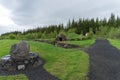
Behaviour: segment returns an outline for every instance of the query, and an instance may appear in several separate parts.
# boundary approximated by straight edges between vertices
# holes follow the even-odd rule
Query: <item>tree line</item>
[[[58,34],[62,32],[69,33],[74,33],[80,35],[80,34],[84,35],[89,32],[92,32],[93,34],[97,34],[98,31],[102,31],[101,27],[100,29],[101,25],[103,27],[107,27],[107,29],[114,28],[119,28],[120,26],[120,18],[117,16],[116,18],[115,15],[112,13],[110,17],[108,18],[110,19],[103,18],[105,19],[98,19],[100,18],[93,19],[95,18],[89,19],[84,19],[80,18],[80,19],[76,21],[73,19],[74,20],[69,20],[66,26],[62,24],[56,25],[52,25],[43,27],[39,27],[34,29],[30,29],[26,31],[22,32],[18,31],[11,32],[2,34],[1,37],[2,38],[18,39],[24,38],[25,39],[37,39],[44,38],[42,39],[49,38],[55,38]]]

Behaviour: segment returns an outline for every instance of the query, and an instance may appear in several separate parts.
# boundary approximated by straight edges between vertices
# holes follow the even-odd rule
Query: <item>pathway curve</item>
[[[88,76],[89,80],[120,80],[120,50],[119,50],[111,45],[110,44],[107,40],[103,39],[97,39],[95,43],[85,51],[88,53],[89,53],[90,59],[90,70],[88,74]]]

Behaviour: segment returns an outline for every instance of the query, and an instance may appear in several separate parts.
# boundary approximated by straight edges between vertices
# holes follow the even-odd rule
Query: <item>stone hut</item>
[[[58,45],[59,41],[66,41],[67,39],[67,38],[64,34],[60,34],[55,38],[54,43],[54,45]]]
[[[60,34],[56,37],[55,41],[66,41],[67,39],[67,38],[64,34]]]

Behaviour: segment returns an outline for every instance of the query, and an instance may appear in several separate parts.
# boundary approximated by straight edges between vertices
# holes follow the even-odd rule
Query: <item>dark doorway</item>
[[[61,38],[60,36],[59,41],[63,41],[62,36]]]

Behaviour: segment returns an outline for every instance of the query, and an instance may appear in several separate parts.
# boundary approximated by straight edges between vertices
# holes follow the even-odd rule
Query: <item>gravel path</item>
[[[116,48],[110,45],[110,44],[107,40],[101,39],[97,39],[95,43],[96,44],[94,44],[86,50],[89,54],[90,58],[90,72],[89,70],[88,76],[89,80],[120,80],[120,51]]]
[[[5,76],[12,75],[21,74],[25,74],[28,78],[28,80],[59,80],[59,79],[52,75],[43,68],[44,62],[43,63],[43,64],[36,68],[29,67],[32,65],[28,65],[30,66],[24,71],[14,71],[10,72],[3,70],[2,69],[0,65],[0,76]],[[42,60],[42,59],[41,58],[41,60]]]

